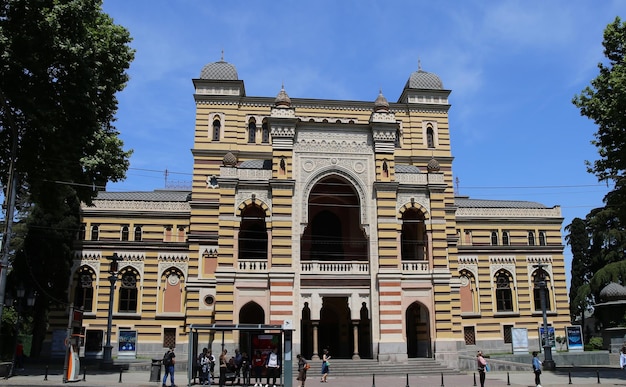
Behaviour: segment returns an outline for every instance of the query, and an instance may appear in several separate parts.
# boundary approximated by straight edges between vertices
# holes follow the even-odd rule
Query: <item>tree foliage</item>
[[[101,10],[101,1],[87,0],[0,0],[0,96],[3,102],[0,106],[0,174],[7,176],[8,165],[13,156],[11,152],[14,135],[18,136],[19,145],[16,156],[16,168],[27,187],[32,201],[37,202],[48,193],[51,182],[73,183],[81,200],[89,202],[94,194],[92,187],[105,185],[107,181],[116,181],[123,178],[128,167],[130,152],[124,151],[116,129],[112,124],[118,103],[115,94],[123,89],[128,79],[126,72],[135,52],[129,47],[130,39],[128,31],[117,25]]]
[[[589,304],[588,294],[584,295],[585,291],[583,289],[593,274],[590,269],[589,252],[589,246],[590,242],[585,220],[578,218],[574,218],[571,224],[565,227],[565,231],[570,233],[566,237],[567,243],[571,246],[572,256],[572,262],[570,292],[569,296],[570,300],[570,314],[572,321],[583,314]]]
[[[22,282],[38,293],[35,312],[33,350],[35,357],[47,328],[46,317],[49,305],[66,303],[72,262],[72,246],[79,227],[81,201],[90,203],[96,193],[95,187],[105,186],[107,182],[124,179],[131,151],[125,151],[113,124],[118,103],[116,94],[124,88],[128,79],[127,71],[134,56],[129,33],[103,12],[101,0],[0,0],[0,176],[7,176],[12,160],[18,177],[18,209],[24,217],[15,228],[17,237],[12,242],[12,271],[7,284]]]
[[[573,99],[573,103],[580,109],[581,114],[593,120],[597,126],[597,131],[592,142],[598,149],[601,158],[592,163],[588,162],[589,172],[594,173],[601,181],[610,180],[616,181],[623,177],[626,169],[626,155],[624,151],[626,143],[626,63],[625,59],[626,49],[626,23],[622,23],[618,16],[605,30],[603,44],[606,63],[598,63],[599,75],[582,92]]]
[[[609,282],[626,283],[626,205],[626,151],[626,52],[626,24],[617,17],[605,29],[603,42],[605,61],[598,64],[599,74],[580,94],[574,97],[573,102],[580,110],[581,115],[591,118],[597,126],[592,143],[597,147],[600,158],[592,162],[586,161],[589,172],[595,174],[600,181],[612,182],[615,186],[604,198],[604,207],[594,209],[587,216],[584,222],[577,218],[567,228],[573,255],[572,270],[572,282],[570,295],[571,313],[580,312],[580,307],[586,300],[601,301],[598,294]],[[621,324],[624,317],[620,316],[612,322]]]

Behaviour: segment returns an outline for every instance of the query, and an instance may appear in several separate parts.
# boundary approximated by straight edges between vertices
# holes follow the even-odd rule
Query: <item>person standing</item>
[[[250,360],[246,351],[242,353],[241,369],[241,373],[243,380],[243,385],[244,387],[248,387],[250,383]]]
[[[265,366],[267,370],[267,379],[265,387],[269,387],[269,381],[271,377],[273,380],[272,387],[276,387],[276,380],[280,373],[280,358],[277,352],[277,348],[273,348],[271,352],[267,357],[266,361]]]
[[[327,378],[329,373],[330,368],[330,364],[329,360],[331,359],[328,349],[324,349],[323,351],[322,362],[322,371],[321,369],[322,376],[320,382],[327,382]]]
[[[164,371],[164,376],[162,382],[162,387],[166,387],[166,383],[168,375],[170,376],[171,387],[176,387],[174,378],[175,366],[175,358],[174,347],[170,346],[168,351],[164,355],[163,359]]]
[[[620,355],[620,368],[626,370],[626,346],[624,346],[621,348]]]
[[[210,361],[209,352],[208,354],[208,349],[205,348],[206,351],[202,350],[204,355],[201,360],[201,374],[202,376],[200,380],[200,384],[211,385]]]
[[[264,366],[264,362],[262,354],[260,350],[256,350],[252,360],[252,365],[255,378],[255,383],[254,387],[261,387],[262,385],[262,373]]]
[[[486,369],[486,364],[487,366],[486,360],[485,360],[481,351],[477,351],[477,368],[479,372],[480,383],[480,387],[485,387]]]
[[[242,359],[242,355],[239,349],[235,349],[234,363],[235,369],[235,373],[233,381],[234,382],[231,384],[235,384],[235,380],[236,380],[236,384],[240,384],[241,374]]]
[[[228,362],[226,358],[227,353],[227,349],[223,349],[221,354],[219,357],[219,387],[224,387],[226,383],[226,375],[228,368]]]
[[[535,377],[535,383],[536,387],[541,387],[540,375],[542,374],[541,367],[542,363],[539,359],[537,350],[532,353],[533,357],[532,362],[533,370]]]
[[[307,362],[304,357],[299,354],[297,355],[298,363],[298,375],[297,380],[300,381],[300,387],[304,387],[305,385],[307,371],[309,367],[308,363]]]

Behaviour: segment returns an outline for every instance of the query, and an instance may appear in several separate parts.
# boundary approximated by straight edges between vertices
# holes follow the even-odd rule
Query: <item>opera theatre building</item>
[[[543,325],[537,264],[545,265],[547,321],[559,335],[569,323],[560,209],[529,201],[485,200],[455,195],[453,180],[449,94],[439,77],[420,68],[409,76],[397,102],[391,103],[380,92],[374,101],[290,98],[284,88],[268,97],[248,96],[234,66],[222,60],[206,65],[193,81],[196,119],[193,148],[193,181],[189,189],[142,192],[100,192],[92,205],[82,207],[82,227],[77,239],[70,292],[72,305],[84,309],[82,353],[87,357],[101,357],[106,340],[112,273],[115,277],[110,338],[114,358],[160,358],[167,347],[174,345],[180,361],[208,346],[218,355],[223,345],[231,355],[237,348],[250,354],[274,344],[281,338],[269,330],[201,330],[192,345],[188,339],[194,326],[264,324],[282,326],[287,323],[293,328],[293,353],[317,359],[327,347],[334,359],[374,359],[381,363],[406,362],[413,358],[432,358],[449,367],[458,367],[461,355],[511,352],[513,328],[526,328],[530,351],[538,349],[539,327]],[[49,344],[54,354],[68,326],[67,310],[62,310],[52,324]]]

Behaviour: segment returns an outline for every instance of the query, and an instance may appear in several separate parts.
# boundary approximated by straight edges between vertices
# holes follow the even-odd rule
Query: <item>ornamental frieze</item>
[[[144,201],[134,201],[112,200],[93,200],[93,206],[82,206],[83,209],[88,211],[95,210],[127,210],[150,211],[166,211],[187,212],[191,210],[188,202],[174,202],[170,201],[166,202]]]
[[[545,208],[541,209],[525,208],[458,208],[456,211],[456,216],[493,217],[519,218],[528,217],[548,217],[561,218],[561,213],[560,208],[557,207],[553,208]]]

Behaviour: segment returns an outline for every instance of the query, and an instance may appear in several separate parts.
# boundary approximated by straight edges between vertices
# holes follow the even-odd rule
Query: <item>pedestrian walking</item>
[[[322,376],[320,382],[327,382],[327,378],[329,373],[330,368],[330,361],[331,357],[329,353],[328,349],[325,348],[323,351],[322,362],[322,371],[321,369]]]
[[[208,349],[205,348],[203,351],[204,356],[202,357],[201,362],[201,375],[200,384],[209,385],[211,385],[211,378],[210,367],[211,359],[209,356]]]
[[[300,387],[305,387],[305,383],[307,374],[307,370],[311,367],[310,366],[303,356],[300,354],[297,355],[298,363],[298,375],[297,380],[300,381]]]
[[[486,371],[487,364],[485,360],[481,351],[477,351],[477,368],[479,373],[480,383],[480,387],[485,387]]]
[[[174,347],[170,346],[168,351],[164,354],[162,362],[164,367],[164,376],[162,382],[162,387],[166,387],[167,377],[170,376],[171,387],[176,387],[175,382],[175,356]]]

